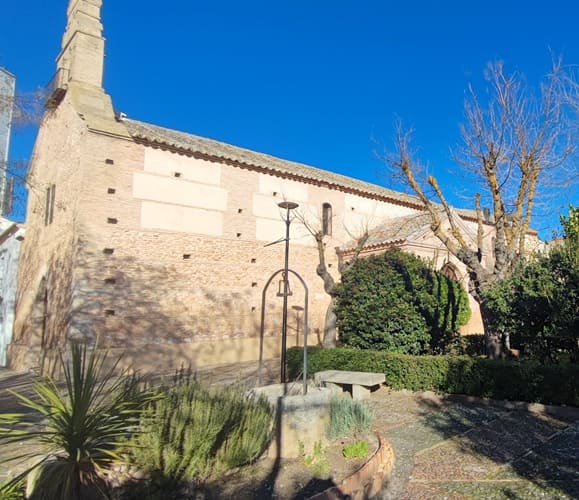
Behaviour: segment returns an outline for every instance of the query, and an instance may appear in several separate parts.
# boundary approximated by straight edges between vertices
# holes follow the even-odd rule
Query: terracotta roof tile
[[[428,213],[424,212],[416,214],[385,219],[383,223],[372,229],[369,237],[364,246],[364,249],[385,245],[404,242],[415,238],[424,231],[430,229],[431,220]],[[356,247],[356,241],[352,240],[340,248],[341,251],[345,252],[352,250]]]
[[[125,118],[124,121],[131,136],[135,139],[149,144],[176,150],[180,152],[195,154],[211,158],[224,160],[260,169],[284,176],[293,177],[339,189],[350,191],[375,198],[387,199],[397,203],[417,208],[421,207],[420,201],[415,197],[349,177],[324,170],[300,163],[285,160],[269,155],[249,150],[214,140],[201,137],[195,135]]]
[[[431,229],[431,218],[428,212],[420,212],[420,213],[386,219],[379,225],[371,230],[370,235],[364,246],[364,249],[386,246],[391,244],[416,241],[422,235],[428,233],[435,236]],[[457,211],[454,217],[466,242],[476,249],[476,233],[473,228],[463,222]],[[345,252],[352,251],[356,246],[357,241],[353,240],[340,247],[340,251]],[[441,221],[444,226],[449,225],[448,218],[445,213],[441,211],[440,214]]]

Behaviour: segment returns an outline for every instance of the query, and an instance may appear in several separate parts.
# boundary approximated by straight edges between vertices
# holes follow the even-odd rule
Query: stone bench
[[[317,385],[324,385],[336,392],[343,392],[344,389],[350,389],[353,400],[360,400],[369,397],[371,390],[385,382],[385,375],[381,373],[363,372],[334,370],[328,370],[315,373],[314,378]]]

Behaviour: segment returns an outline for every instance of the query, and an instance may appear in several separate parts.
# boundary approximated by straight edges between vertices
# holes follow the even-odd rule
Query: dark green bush
[[[342,281],[334,290],[336,301],[335,309],[340,335],[340,341],[343,345],[366,349],[381,349],[393,352],[416,354],[430,351],[438,353],[445,351],[457,334],[458,328],[468,320],[470,315],[467,293],[459,283],[432,269],[418,257],[398,250],[391,250],[384,253],[357,260],[342,277]]]
[[[483,334],[471,334],[467,335],[461,335],[454,338],[448,343],[446,354],[473,356],[482,356],[486,355],[485,340]]]
[[[490,328],[495,332],[510,338],[511,346],[520,350],[524,357],[538,360],[544,363],[570,360],[579,361],[579,209],[570,207],[568,220],[562,216],[561,220],[564,230],[564,239],[546,255],[538,255],[518,265],[508,277],[495,283],[483,292]]]
[[[461,356],[415,356],[379,351],[353,349],[349,348],[325,349],[314,347],[308,349],[308,373],[311,377],[317,371],[335,369],[385,373],[386,384],[395,389],[406,389],[416,391],[431,390],[442,393],[463,394],[488,398],[562,405],[579,406],[579,366],[570,363],[555,365],[542,365],[536,362],[523,362],[501,361]],[[303,359],[303,348],[293,348],[288,351],[288,371],[291,377],[296,377],[301,372]]]

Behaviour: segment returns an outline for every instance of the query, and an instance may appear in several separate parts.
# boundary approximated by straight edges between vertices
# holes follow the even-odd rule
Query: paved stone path
[[[579,409],[493,403],[457,397],[441,397],[431,393],[393,392],[384,388],[372,394],[369,403],[375,415],[374,428],[379,431],[392,443],[396,456],[396,463],[388,485],[381,496],[382,500],[461,499],[579,499]],[[213,385],[222,385],[240,381],[250,387],[258,383],[256,363],[243,363],[235,365],[207,367],[197,373],[199,378]],[[4,389],[11,389],[29,395],[32,377],[28,374],[0,369],[0,413],[19,411],[16,400]],[[265,363],[262,380],[264,384],[277,382],[279,377],[279,359]],[[10,451],[3,446],[0,450],[0,482],[14,469],[7,459]]]
[[[373,395],[370,404],[375,414],[374,427],[385,435],[392,445],[396,456],[395,468],[381,499],[419,500],[424,499],[529,499],[544,498],[579,499],[579,409],[568,409],[535,405],[528,412],[528,405],[506,405],[498,403],[471,402],[459,397],[442,398],[431,393],[392,392],[384,388]]]

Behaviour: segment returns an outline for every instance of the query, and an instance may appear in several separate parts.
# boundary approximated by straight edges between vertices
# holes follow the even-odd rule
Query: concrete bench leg
[[[343,386],[340,384],[333,383],[329,382],[325,382],[325,386],[329,388],[333,394],[339,394],[343,393]]]
[[[368,387],[353,384],[352,387],[352,399],[355,400],[360,400],[367,399],[370,397],[371,389]]]

